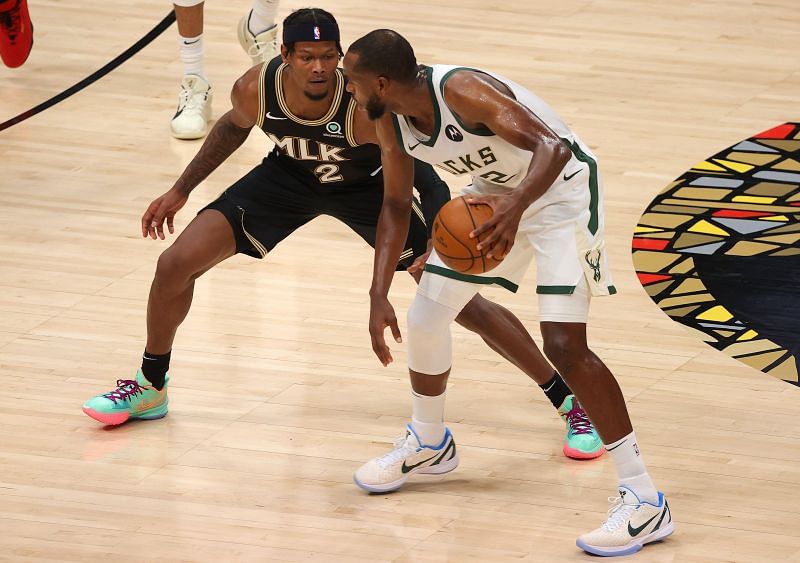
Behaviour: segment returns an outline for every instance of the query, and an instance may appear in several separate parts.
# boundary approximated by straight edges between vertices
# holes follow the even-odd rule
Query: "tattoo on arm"
[[[250,132],[250,128],[242,128],[233,123],[229,112],[219,119],[210,132],[199,151],[184,171],[176,183],[177,187],[187,195],[244,143]]]

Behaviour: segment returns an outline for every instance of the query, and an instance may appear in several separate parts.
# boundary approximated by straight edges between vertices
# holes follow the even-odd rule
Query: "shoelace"
[[[591,433],[593,429],[592,424],[587,415],[576,399],[575,399],[571,410],[566,413],[567,422],[572,429],[574,434],[587,434]]]
[[[116,382],[117,386],[117,390],[104,394],[103,396],[110,399],[115,403],[118,401],[124,400],[130,397],[143,393],[145,389],[134,380],[121,380],[121,379]]]
[[[411,435],[409,434],[397,439],[394,443],[395,449],[388,453],[378,459],[382,466],[387,467],[403,459],[408,455],[418,450],[419,449],[411,444]]]
[[[251,58],[261,56],[263,52],[268,50],[275,51],[277,48],[275,41],[260,42],[256,41],[248,47],[248,54]]]
[[[253,58],[261,55],[263,51],[269,50],[273,51],[277,51],[277,39],[274,39],[266,41],[258,41],[255,36],[248,28],[248,32],[251,36],[253,40],[253,44],[249,45],[247,52],[249,57]],[[267,31],[273,28],[270,28],[264,31]]]
[[[608,511],[608,520],[601,526],[610,532],[613,532],[622,526],[626,522],[627,522],[633,512],[637,509],[639,505],[624,504],[622,497],[618,496],[614,497],[608,497],[608,501],[612,503],[612,507]]]
[[[19,1],[13,7],[0,13],[0,25],[6,29],[10,40],[13,43],[21,30],[21,22],[20,18]]]
[[[197,92],[191,89],[182,86],[180,97],[179,108],[183,108],[185,110],[200,110],[201,101],[206,101],[208,94],[208,90],[201,92]]]

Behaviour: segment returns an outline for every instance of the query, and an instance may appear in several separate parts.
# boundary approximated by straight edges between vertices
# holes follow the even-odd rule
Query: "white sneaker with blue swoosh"
[[[446,429],[442,442],[435,446],[422,445],[411,424],[408,424],[406,435],[395,441],[395,448],[390,452],[367,462],[356,471],[353,478],[357,486],[371,493],[380,493],[398,490],[412,474],[441,474],[450,472],[458,466],[459,461],[454,440],[450,430]]]
[[[657,505],[640,500],[633,491],[621,485],[619,489],[620,496],[608,498],[614,504],[609,511],[607,521],[600,527],[579,537],[576,542],[577,546],[589,553],[601,556],[623,556],[638,552],[645,544],[662,540],[674,532],[674,527],[670,510],[663,493],[659,492]]]

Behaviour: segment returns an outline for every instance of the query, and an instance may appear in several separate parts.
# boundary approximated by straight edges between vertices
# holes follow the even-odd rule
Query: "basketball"
[[[434,221],[432,235],[434,248],[441,259],[448,267],[457,272],[469,274],[478,274],[490,271],[502,260],[487,257],[488,247],[478,251],[479,238],[469,239],[469,234],[478,226],[482,224],[492,217],[493,211],[489,205],[483,204],[468,204],[463,196],[451,200],[440,209]]]

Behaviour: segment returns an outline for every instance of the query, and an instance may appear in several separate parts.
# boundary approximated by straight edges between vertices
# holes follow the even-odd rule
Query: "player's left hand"
[[[515,194],[513,192],[503,195],[470,196],[465,199],[468,204],[487,204],[493,209],[493,216],[470,233],[470,238],[476,238],[488,233],[486,237],[482,239],[477,246],[478,250],[489,249],[487,256],[491,258],[500,259],[505,258],[513,246],[521,218],[525,208],[520,203]]]
[[[389,327],[396,342],[401,343],[402,339],[395,312],[387,297],[372,296],[370,302],[370,310],[369,329],[371,337],[373,351],[384,366],[388,366],[393,360],[390,350],[385,340],[384,335],[385,329]]]

